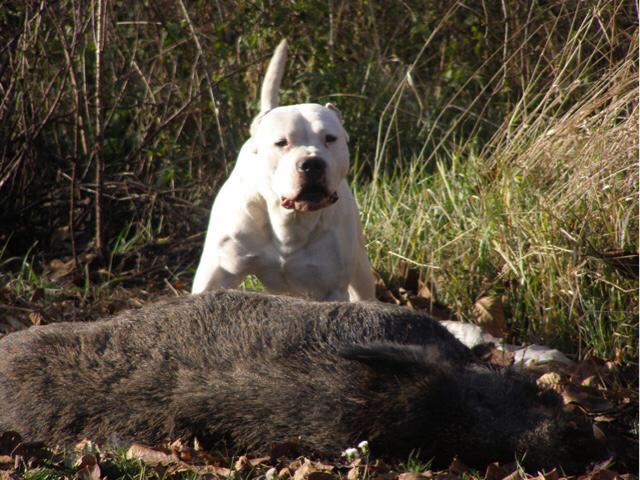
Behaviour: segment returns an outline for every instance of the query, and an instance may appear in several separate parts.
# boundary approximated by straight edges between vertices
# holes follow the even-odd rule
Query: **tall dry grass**
[[[456,307],[458,317],[473,321],[473,306],[478,299],[488,294],[503,301],[513,338],[549,343],[582,356],[594,354],[606,357],[638,357],[638,93],[637,36],[631,37],[627,55],[616,59],[607,56],[606,47],[612,38],[595,9],[591,14],[578,19],[560,55],[541,60],[521,96],[490,142],[480,149],[464,138],[457,149],[429,153],[419,150],[409,166],[376,175],[373,184],[358,189],[365,216],[366,233],[375,264],[384,272],[394,272],[401,261],[409,261],[423,270],[423,276],[436,286],[443,301]],[[577,61],[587,41],[600,46],[590,57]],[[604,26],[600,40],[589,33],[594,23]],[[602,67],[598,75],[587,75],[596,63]],[[432,161],[437,165],[434,173],[428,167]]]

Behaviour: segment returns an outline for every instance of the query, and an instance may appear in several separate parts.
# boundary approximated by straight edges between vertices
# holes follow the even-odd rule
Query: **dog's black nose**
[[[303,174],[307,180],[312,181],[316,181],[320,180],[324,176],[326,167],[324,160],[318,157],[310,157],[299,163],[297,168],[299,172]]]

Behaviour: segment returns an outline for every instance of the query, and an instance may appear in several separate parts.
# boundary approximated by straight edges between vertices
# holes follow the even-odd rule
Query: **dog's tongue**
[[[292,199],[284,197],[281,198],[281,205],[286,209],[294,210],[303,212],[308,211],[313,211],[321,209],[333,204],[338,201],[338,196],[336,192],[330,194],[321,196],[317,198],[313,198],[299,199],[301,198]]]

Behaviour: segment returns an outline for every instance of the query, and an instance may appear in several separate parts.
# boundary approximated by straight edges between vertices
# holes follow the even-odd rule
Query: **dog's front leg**
[[[358,253],[358,258],[349,286],[349,301],[368,301],[375,300],[375,280],[372,269],[366,252],[363,247]]]
[[[218,249],[205,246],[192,286],[192,294],[197,294],[205,291],[223,288],[237,288],[245,275],[231,273],[220,265],[220,258]]]
[[[323,301],[349,301],[349,295],[347,290],[343,289],[337,289],[330,292],[319,300]]]

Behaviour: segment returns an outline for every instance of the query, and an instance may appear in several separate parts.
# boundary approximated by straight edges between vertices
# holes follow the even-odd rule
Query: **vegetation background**
[[[457,319],[476,321],[479,309],[506,318],[511,341],[549,343],[581,358],[593,356],[637,365],[638,344],[638,5],[626,0],[501,1],[233,1],[6,0],[0,4],[0,315],[11,330],[22,322],[39,323],[118,309],[113,299],[146,299],[188,288],[196,266],[213,196],[231,168],[257,108],[258,89],[270,54],[280,39],[288,38],[291,52],[282,93],[282,102],[333,102],[342,110],[350,136],[353,165],[351,181],[358,200],[373,265],[389,286],[403,284],[407,264],[416,267],[425,286]]]

